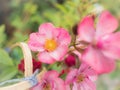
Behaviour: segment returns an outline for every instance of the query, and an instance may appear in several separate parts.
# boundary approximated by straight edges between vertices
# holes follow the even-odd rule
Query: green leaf
[[[23,27],[25,23],[21,20],[23,19],[21,19],[17,16],[12,20],[11,24],[18,29],[22,30]]]
[[[4,32],[5,30],[5,25],[1,25],[0,28],[0,47],[3,46],[4,41],[5,43],[6,37],[6,36]]]
[[[26,33],[24,36],[22,32],[15,32],[14,35],[16,43],[17,42],[21,42],[28,38],[28,35]]]
[[[13,66],[13,61],[12,60],[6,51],[2,49],[0,49],[0,64],[8,65],[9,66]]]
[[[58,65],[58,63],[56,63],[52,65],[52,69],[58,71],[59,72],[63,69],[61,65]]]
[[[26,3],[24,7],[24,12],[26,12],[30,14],[32,14],[36,13],[38,6],[30,2],[28,3]]]
[[[66,8],[62,5],[56,3],[55,5],[56,7],[57,8],[64,13],[68,13],[67,12]]]
[[[11,79],[12,78],[17,74],[17,69],[15,67],[11,66],[12,67],[8,66],[10,67],[5,67],[2,72],[0,69],[0,74],[1,72],[0,77],[0,82]]]

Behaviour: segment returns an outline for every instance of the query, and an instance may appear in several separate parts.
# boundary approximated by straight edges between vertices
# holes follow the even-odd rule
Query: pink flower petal
[[[81,59],[81,53],[76,50],[72,52],[77,55],[80,61]]]
[[[71,40],[71,37],[67,30],[66,30],[62,28],[56,28],[56,32],[58,29],[59,33],[58,36],[55,38],[57,38],[60,45],[66,45],[70,44]],[[55,32],[54,31],[54,33],[55,33]]]
[[[52,31],[53,37],[54,38],[58,38],[60,32],[59,28],[54,28],[53,33]]]
[[[66,88],[65,90],[71,90],[69,85],[67,84],[65,84]]]
[[[73,83],[73,85],[72,90],[82,90],[80,86],[79,88],[79,84],[75,83]]]
[[[60,61],[67,52],[68,47],[64,45],[59,45],[56,50],[52,51],[54,52],[49,52],[50,56],[55,59],[55,60]]]
[[[120,58],[120,41],[119,43],[120,39],[120,32],[117,32],[112,34],[106,35],[102,38],[99,40],[98,45],[101,45],[101,49],[105,56],[110,57],[108,58],[116,59]]]
[[[31,50],[36,51],[44,51],[44,47],[43,46],[45,42],[45,36],[43,35],[38,34],[40,33],[33,33],[29,35],[31,36],[30,37],[28,41],[28,44]]]
[[[53,70],[51,71],[49,71],[45,73],[44,78],[45,78],[50,81],[51,79],[56,78],[60,75],[59,74],[57,71]]]
[[[91,42],[93,39],[95,31],[94,26],[94,22],[91,16],[87,16],[87,18],[86,16],[78,26],[78,34],[81,39],[88,42]]]
[[[96,90],[96,86],[94,82],[93,82],[87,78],[86,78],[83,83],[82,86],[85,88],[82,90]]]
[[[76,69],[74,69],[70,71],[67,76],[65,82],[67,84],[73,83],[77,74],[78,70]]]
[[[115,64],[114,60],[111,60],[111,59],[104,56],[101,51],[90,46],[89,46],[83,54],[82,56],[82,60],[94,69],[98,74],[107,73],[113,71],[115,68]]]
[[[102,50],[103,54],[108,57],[116,60],[120,58],[120,48],[108,47],[110,48],[107,47],[103,49]]]
[[[90,80],[92,81],[96,81],[97,79],[97,72],[91,68],[88,68],[88,69],[84,71],[84,75],[87,75]]]
[[[96,36],[98,37],[106,34],[111,33],[116,30],[118,26],[118,22],[116,18],[109,13],[111,12],[106,11],[102,12],[102,13],[99,18],[97,25],[96,29],[97,27],[96,32]]]
[[[66,88],[65,84],[63,80],[59,78],[55,78],[57,79],[54,79],[54,86],[52,90],[66,90]]]
[[[50,56],[48,52],[41,52],[43,53],[39,53],[38,56],[39,61],[43,62],[44,63],[51,64],[55,62],[55,60]]]
[[[90,80],[95,81],[97,80],[97,72],[96,74],[95,70],[93,70],[90,66],[83,62],[82,61],[82,65],[81,63],[78,73],[79,72],[83,74],[89,78]]]
[[[51,71],[46,72],[44,76],[43,77],[41,82],[38,82],[40,83],[36,85],[36,86],[31,89],[32,90],[43,90],[44,88],[43,84],[44,86],[44,83],[52,85],[51,86],[51,90],[66,90],[65,82],[60,78],[58,78],[59,74],[59,73],[53,70]]]
[[[45,24],[41,24],[39,28],[39,32],[40,34],[44,34],[48,39],[50,39],[54,36],[53,35],[52,33],[55,28],[53,25],[54,24],[48,23],[43,23]]]
[[[43,90],[42,86],[41,88],[41,83],[38,83],[38,84],[31,88],[30,90]]]
[[[89,65],[85,64],[87,63],[82,62],[79,68],[79,72],[81,73],[85,71],[85,70],[89,68]]]

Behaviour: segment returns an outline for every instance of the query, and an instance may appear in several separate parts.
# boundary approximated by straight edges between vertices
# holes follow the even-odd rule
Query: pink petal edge
[[[88,47],[86,51],[83,53],[82,57],[82,61],[86,63],[94,69],[98,74],[107,73],[108,73],[114,70],[115,68],[115,61],[110,59],[110,58],[104,56],[101,51],[94,48],[90,46],[91,47]]]
[[[39,52],[38,57],[39,61],[44,62],[42,63],[52,64],[56,61],[50,56],[48,52],[45,51],[40,53]]]
[[[45,37],[49,39],[53,38],[53,31],[55,28],[53,24],[51,23],[44,23],[40,25],[39,28],[39,33],[44,35],[47,36]]]
[[[88,42],[91,42],[93,39],[95,31],[93,18],[90,16],[86,16],[78,26],[78,34],[81,39]]]
[[[65,55],[66,55],[68,48],[67,46],[63,45],[59,45],[56,50],[55,50],[51,52],[49,52],[49,55],[53,58],[58,61],[61,61],[64,56]]]
[[[118,27],[118,23],[117,19],[113,16],[112,15],[111,13],[107,11],[103,11],[100,16],[97,24],[96,31],[96,35],[97,37],[110,33],[114,32],[117,28]]]
[[[32,33],[31,32],[30,37],[28,41],[28,44],[31,50],[34,51],[44,51],[44,47],[43,46],[45,42],[45,36],[44,35],[40,35],[37,31],[37,33]]]

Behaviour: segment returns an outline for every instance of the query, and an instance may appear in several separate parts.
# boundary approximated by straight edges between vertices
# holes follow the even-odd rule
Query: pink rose
[[[99,17],[98,21],[96,25],[96,30],[94,27],[94,21],[92,17],[90,16],[85,17],[79,25],[78,28],[78,33],[79,41],[83,41],[88,43],[88,45],[83,53],[81,57],[83,61],[89,65],[100,74],[105,73],[111,72],[115,67],[115,61],[113,60],[120,58],[120,32],[115,32],[118,26],[118,22],[115,17],[111,15],[108,11],[103,11]]]
[[[69,43],[70,45],[71,38],[69,34],[66,30],[62,28],[58,28],[54,27],[51,23],[43,23],[45,24],[41,24],[39,28],[39,31],[35,33],[30,34],[30,37],[28,43],[29,46],[32,51],[37,51],[39,52],[38,57],[38,58],[41,62],[50,64],[55,62],[56,61],[61,61],[63,57],[67,52],[68,48]]]
[[[59,73],[55,71],[51,70],[53,71],[50,71],[46,72],[42,78],[41,77],[41,81],[39,81],[39,83],[30,90],[66,90],[67,87],[66,87],[65,83],[62,79],[58,77],[59,75]]]
[[[86,64],[84,63],[82,63],[79,69],[74,69],[69,72],[67,76],[65,82],[67,86],[68,84],[71,89],[67,89],[70,90],[96,90],[96,86],[94,82],[97,78],[97,73],[90,67]]]

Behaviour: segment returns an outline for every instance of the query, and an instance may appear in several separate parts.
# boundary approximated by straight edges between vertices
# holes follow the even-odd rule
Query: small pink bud
[[[65,60],[65,64],[70,67],[75,65],[75,58],[76,60],[75,55],[71,54],[69,54]]]

